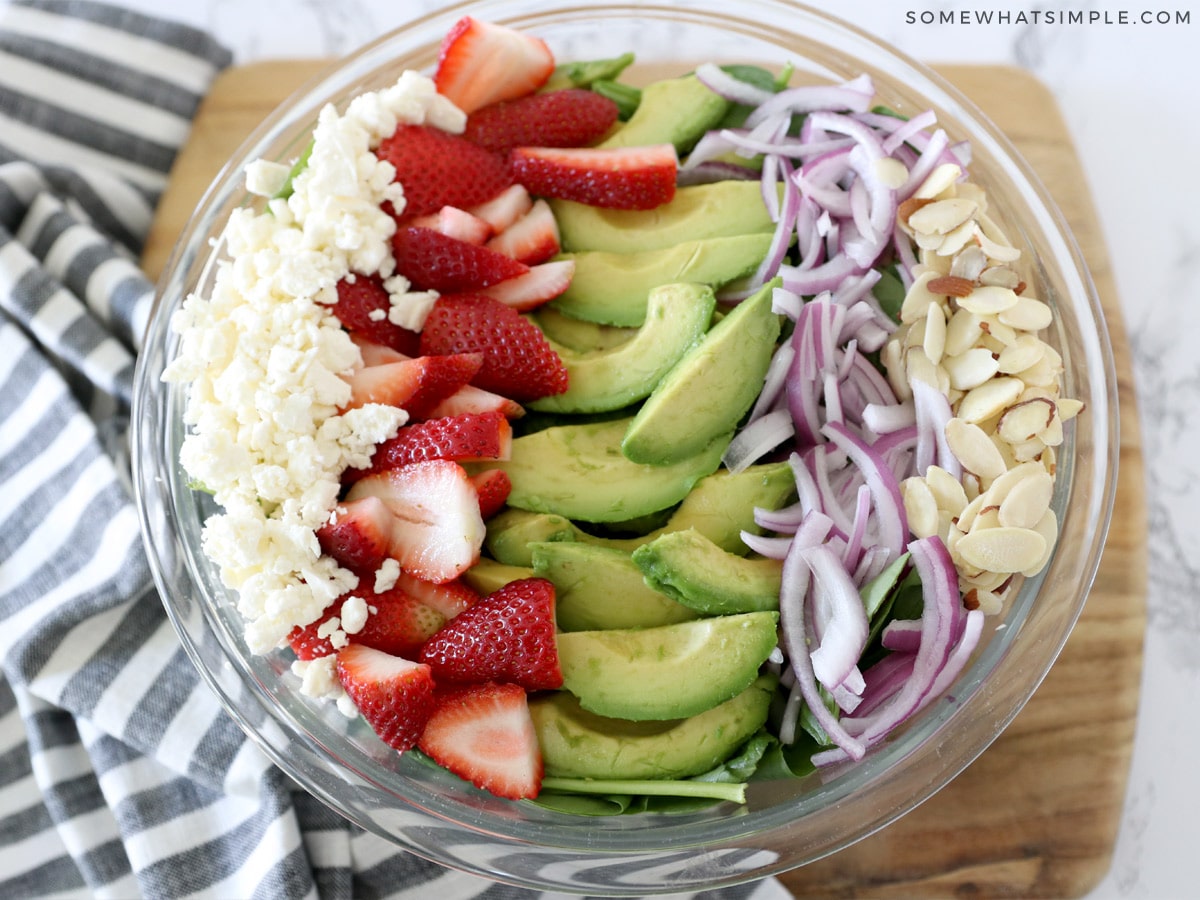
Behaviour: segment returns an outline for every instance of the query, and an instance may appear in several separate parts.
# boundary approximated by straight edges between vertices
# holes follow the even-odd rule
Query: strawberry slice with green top
[[[440,296],[427,317],[421,335],[421,352],[428,355],[445,354],[480,353],[484,362],[471,384],[521,403],[566,391],[568,375],[565,365],[537,326],[522,317],[518,311],[493,298],[469,294]]]
[[[372,496],[381,500],[394,516],[387,555],[398,561],[403,571],[424,580],[440,584],[457,578],[479,559],[485,532],[477,493],[467,474],[459,464],[449,460],[432,460],[410,464],[361,478],[350,489],[346,496],[347,503]]]
[[[398,272],[402,274],[418,289],[433,290],[443,293],[458,293],[476,290],[528,272],[528,266],[497,251],[451,237],[433,229],[409,226],[399,228],[392,237],[392,246]]]
[[[503,157],[459,136],[429,126],[402,124],[378,146],[376,154],[381,160],[391,163],[397,172],[394,177],[404,188],[405,204],[399,216],[403,220],[435,213],[446,206],[464,209],[491,200],[512,184],[512,176]]]
[[[670,144],[613,148],[559,148],[523,147],[514,149],[509,156],[514,179],[535,196],[570,200],[597,207],[631,210],[653,209],[671,200],[675,194],[678,160],[675,148]]]
[[[535,91],[547,81],[554,70],[555,62],[552,52],[543,40],[515,29],[465,16],[457,21],[447,33],[440,46],[434,77],[436,90],[468,114],[493,103],[515,99]]]
[[[514,684],[486,683],[437,691],[435,708],[426,723],[418,742],[419,748],[438,764],[474,785],[499,797],[510,799],[528,799],[538,796],[544,772],[544,766],[525,691]]]
[[[468,117],[463,137],[494,152],[505,153],[516,147],[528,146],[547,147],[584,147],[595,143],[605,136],[617,121],[619,110],[614,101],[591,90],[575,88],[533,94],[510,101],[497,103],[479,109]]]
[[[351,483],[367,475],[428,459],[447,459],[461,462],[506,459],[511,453],[512,429],[507,418],[499,411],[434,418],[402,427],[393,438],[386,440],[377,446],[368,469],[346,469],[342,483]]]
[[[423,646],[419,660],[430,665],[439,683],[476,683],[491,680],[511,682],[529,690],[556,689],[563,686],[555,635],[555,587],[548,579],[534,577],[513,581],[483,598],[450,621]]]
[[[361,644],[352,644],[338,652],[336,667],[339,681],[366,721],[383,741],[397,751],[403,752],[416,746],[435,708],[433,679],[428,666],[388,654]]]
[[[337,300],[332,309],[335,316],[352,335],[409,356],[417,355],[418,333],[389,322],[388,316],[391,306],[390,298],[378,275],[358,275],[340,281],[337,285]]]

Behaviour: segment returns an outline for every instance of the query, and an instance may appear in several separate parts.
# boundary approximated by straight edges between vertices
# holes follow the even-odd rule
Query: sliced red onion
[[[907,523],[898,482],[894,473],[883,458],[860,437],[839,423],[826,423],[821,432],[834,444],[844,451],[861,471],[866,483],[870,487],[875,506],[875,520],[880,543],[894,553],[894,559],[904,552],[904,543],[908,533]]]
[[[698,80],[711,90],[725,99],[742,105],[758,107],[775,96],[773,92],[758,87],[736,78],[712,62],[705,62],[695,68],[695,74]]]
[[[806,512],[804,505],[798,501],[788,506],[777,510],[770,510],[755,506],[754,513],[754,520],[756,525],[767,530],[782,534],[794,534],[803,520]]]
[[[865,547],[865,542],[871,509],[871,496],[870,489],[865,485],[861,485],[857,493],[853,525],[848,537],[847,544],[843,558],[843,565],[847,571],[854,573],[863,555]]]
[[[829,109],[862,112],[869,109],[874,96],[874,88],[870,80],[861,77],[839,86],[802,86],[783,90],[775,94],[750,114],[745,123],[751,127],[762,119],[772,115],[781,114],[794,115]]]
[[[957,479],[963,474],[961,464],[950,448],[946,436],[946,425],[953,416],[948,398],[938,389],[920,380],[913,380],[911,386],[918,430],[916,473],[923,476],[930,465],[936,464]]]
[[[781,397],[785,381],[796,350],[790,342],[784,342],[778,348],[770,361],[764,380],[764,385],[749,415],[747,425],[751,424],[776,407],[776,401]]]
[[[863,416],[863,422],[876,436],[887,434],[915,425],[916,421],[915,410],[912,401],[899,404],[894,403],[890,404],[869,403],[864,407]]]
[[[739,180],[746,181],[760,179],[760,173],[748,167],[729,162],[716,160],[703,162],[685,169],[681,167],[677,172],[676,182],[678,186],[687,186],[712,183],[723,181]]]
[[[786,408],[766,413],[741,429],[731,441],[722,457],[722,461],[730,472],[739,473],[782,444],[794,435],[795,431],[790,412]]]
[[[882,631],[881,638],[882,644],[886,649],[907,652],[915,652],[919,649],[921,632],[921,621],[914,619],[894,619],[887,624]]]
[[[902,122],[899,122],[883,142],[883,148],[886,155],[892,155],[898,147],[915,135],[936,125],[937,119],[933,110],[926,110]]]
[[[805,625],[805,610],[811,577],[811,571],[803,556],[804,548],[797,548],[784,559],[780,597],[780,627],[784,648],[796,678],[796,683],[807,706],[819,725],[849,758],[860,759],[865,752],[865,746],[845,731],[838,719],[828,710],[818,690],[810,657]]]
[[[762,556],[773,559],[781,560],[786,556],[792,545],[792,537],[773,537],[760,535],[744,530],[739,533],[742,542],[752,551]]]
[[[910,173],[907,182],[897,192],[898,197],[901,201],[911,196],[925,180],[933,169],[941,162],[942,155],[948,146],[948,137],[943,130],[937,128],[914,165],[910,167]]]

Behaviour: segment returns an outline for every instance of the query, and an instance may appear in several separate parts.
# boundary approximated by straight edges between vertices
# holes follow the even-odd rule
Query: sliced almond
[[[1022,283],[1019,275],[1012,269],[1003,265],[993,265],[985,268],[979,273],[978,280],[984,285],[1006,287],[1014,290]],[[980,247],[980,254],[986,256]]]
[[[971,244],[963,248],[961,252],[954,256],[950,268],[950,274],[956,277],[961,278],[969,282],[974,282],[979,278],[987,264],[986,254],[975,244]]]
[[[994,315],[1009,309],[1018,303],[1019,298],[1011,289],[996,286],[980,285],[970,295],[962,298],[958,302],[960,307],[981,315]]]
[[[983,335],[980,318],[968,310],[958,309],[951,314],[947,322],[947,331],[945,352],[949,355],[959,355],[974,347]]]
[[[1032,577],[1040,572],[1048,563],[1058,539],[1058,523],[1057,516],[1053,509],[1048,509],[1033,530],[1042,537],[1045,545],[1043,553],[1039,560],[1020,572],[1027,577]]]
[[[1043,535],[1032,529],[1000,526],[973,530],[958,541],[956,547],[957,552],[966,563],[982,570],[999,573],[1021,573],[1038,564],[1045,554],[1047,542]]]
[[[1000,321],[1014,328],[1030,332],[1037,332],[1048,328],[1053,320],[1053,312],[1047,304],[1034,298],[1020,295],[1018,301],[1014,306],[999,313],[998,317]]]
[[[945,234],[942,242],[937,249],[937,254],[946,257],[952,257],[974,240],[975,234],[974,221],[969,219]]]
[[[945,430],[946,440],[950,448],[963,467],[985,481],[991,481],[1004,473],[1007,469],[1004,459],[988,434],[976,425],[954,417],[947,424]]]
[[[940,305],[931,305],[924,320],[925,327],[922,339],[922,345],[926,355],[935,365],[941,363],[945,347],[946,331],[946,314]]]
[[[904,186],[909,176],[909,171],[902,161],[889,157],[885,157],[875,161],[874,165],[875,173],[878,179],[889,188],[897,189]]]
[[[913,283],[907,292],[901,306],[900,315],[900,321],[904,324],[910,324],[924,318],[927,313],[929,306],[940,302],[937,296],[928,289],[929,284],[937,275],[931,271],[923,271],[915,278]]]
[[[1043,359],[1045,343],[1033,335],[1020,335],[1015,342],[1005,347],[1001,352],[997,361],[998,371],[1004,374],[1016,374],[1035,365]]]
[[[1039,471],[1045,471],[1039,462],[1029,462],[1012,467],[992,482],[985,494],[984,502],[988,505],[1002,505],[1008,494],[1015,486],[1025,479],[1036,476]]]
[[[966,222],[979,210],[975,201],[957,198],[948,198],[930,203],[913,212],[908,218],[908,224],[916,234],[944,235]]]
[[[954,356],[948,356],[941,360],[941,364],[948,374],[951,387],[963,391],[968,391],[983,384],[997,374],[999,369],[996,356],[987,348],[974,348]]]
[[[927,285],[928,290],[934,295],[947,295],[955,297],[967,297],[976,289],[974,282],[966,278],[953,275],[946,275],[932,278]]]
[[[1056,408],[1052,400],[1037,399],[1015,403],[1006,410],[1000,418],[997,433],[1001,438],[1010,444],[1019,444],[1039,436],[1048,427],[1055,416]]]
[[[955,184],[962,175],[962,170],[958,165],[951,163],[944,163],[935,167],[913,194],[913,199],[932,201]]]
[[[1059,418],[1064,421],[1068,421],[1076,417],[1083,409],[1085,404],[1080,400],[1072,398],[1062,398],[1057,401],[1057,406]]]
[[[1012,377],[997,377],[967,392],[960,402],[956,411],[956,416],[969,423],[977,423],[997,415],[1016,401],[1026,386],[1020,379]]]
[[[926,538],[939,534],[939,509],[935,498],[928,485],[922,477],[914,476],[904,480],[901,484],[901,492],[909,529],[916,538]]]
[[[998,520],[1000,525],[1008,527],[1034,528],[1048,509],[1053,496],[1054,481],[1046,471],[1042,469],[1022,479],[1009,491],[998,509]]]
[[[938,508],[955,516],[959,515],[968,503],[966,494],[961,482],[943,468],[936,466],[928,466],[925,475],[925,481],[933,495]]]

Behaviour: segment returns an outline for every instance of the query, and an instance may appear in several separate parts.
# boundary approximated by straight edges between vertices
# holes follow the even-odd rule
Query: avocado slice
[[[741,537],[741,531],[762,533],[754,521],[754,508],[779,509],[795,496],[795,476],[786,462],[752,466],[736,474],[722,469],[700,480],[672,514],[666,525],[643,536],[632,538],[602,538],[584,531],[563,516],[509,508],[488,521],[485,547],[496,560],[509,565],[533,566],[530,543],[553,541],[575,541],[630,552],[666,533],[693,528],[726,551],[740,555],[749,552]]]
[[[624,418],[574,425],[553,426],[512,440],[511,459],[488,465],[506,471],[512,483],[507,505],[531,511],[553,513],[570,519],[592,522],[620,522],[678,504],[700,479],[716,470],[732,434],[717,436],[697,452],[670,465],[652,466],[633,462],[622,453],[620,443],[632,420]]]
[[[558,627],[563,631],[571,631],[650,627],[690,620],[699,617],[696,612],[646,585],[640,569],[625,551],[579,542],[550,542],[530,545],[534,573],[551,581],[556,587],[556,614]]]
[[[773,232],[774,225],[762,200],[760,184],[756,181],[728,180],[714,183],[679,187],[671,201],[652,210],[617,210],[592,206],[574,201],[554,199],[550,202],[560,233],[560,242],[564,252],[596,250],[622,253],[665,248],[688,241],[724,236]]]
[[[755,612],[728,616],[720,616],[649,628],[578,631],[558,634],[557,643],[564,688],[578,698],[583,708],[600,715],[637,721],[675,719],[696,715],[726,701],[747,688],[759,676],[759,669],[777,645],[777,612]]]
[[[642,89],[637,109],[625,124],[598,145],[602,148],[639,146],[671,143],[681,155],[690,150],[703,135],[722,121],[732,104],[708,88],[693,73],[682,76],[653,82]]]
[[[617,326],[639,326],[646,318],[649,292],[657,286],[674,282],[695,282],[716,288],[753,273],[768,251],[772,239],[770,234],[762,232],[688,241],[670,247],[624,253],[604,251],[584,251],[561,256],[576,263],[570,287],[549,306],[577,319]]]
[[[480,594],[485,596],[513,581],[531,577],[535,574],[532,567],[504,564],[486,557],[482,557],[460,577],[470,587]]]
[[[679,361],[640,408],[621,444],[622,451],[632,462],[669,467],[691,456],[722,434],[732,431],[757,398],[781,332],[781,317],[772,310],[772,294],[780,279],[774,279],[757,292],[741,302],[708,332],[703,340]]]
[[[615,327],[575,317],[549,304],[544,304],[528,316],[552,342],[575,351],[582,352],[610,349],[621,346],[634,338],[638,332],[638,327]]]
[[[548,776],[606,779],[665,779],[682,778],[707,772],[726,760],[766,723],[776,679],[764,675],[736,696],[698,715],[676,720],[636,722],[600,716],[586,711],[570,693],[560,691],[531,698],[529,706]]]
[[[528,405],[539,411],[590,413],[621,409],[648,396],[682,357],[698,343],[707,331],[717,303],[711,287],[702,284],[680,283],[663,285],[652,290],[647,303],[645,322],[634,339],[618,347],[581,353],[551,342],[568,371],[568,388],[563,392],[533,401]]]
[[[773,559],[742,557],[724,550],[694,528],[664,534],[635,550],[630,557],[649,586],[702,615],[717,615],[778,609],[782,574],[782,561]]]

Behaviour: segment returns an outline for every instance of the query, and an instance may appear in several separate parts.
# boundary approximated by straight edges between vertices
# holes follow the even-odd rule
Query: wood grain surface
[[[1113,523],[1097,579],[1086,607],[1061,656],[1038,691],[1004,734],[955,781],[903,819],[836,855],[781,877],[798,898],[1079,897],[1097,883],[1108,869],[1124,799],[1136,720],[1145,621],[1146,517],[1140,431],[1127,341],[1108,259],[1085,180],[1053,96],[1030,75],[1015,69],[992,67],[941,67],[941,72],[973,99],[1022,151],[1061,206],[1086,257],[1107,314],[1117,366],[1121,422],[1120,478]],[[179,157],[144,253],[144,268],[156,277],[203,190],[244,137],[281,101],[326,64],[321,60],[297,60],[253,64],[228,70],[218,80],[198,115],[191,139]]]

